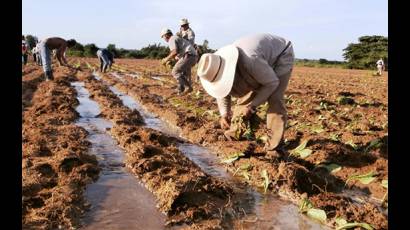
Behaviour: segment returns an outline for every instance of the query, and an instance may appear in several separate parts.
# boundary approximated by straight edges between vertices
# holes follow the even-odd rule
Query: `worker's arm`
[[[251,102],[248,106],[253,109],[267,101],[267,100],[277,88],[280,82],[276,74],[273,69],[264,59],[256,57],[246,66],[246,69],[251,76],[261,85],[255,92],[255,96]]]
[[[59,48],[58,49],[56,53],[56,57],[60,64],[60,65],[64,66],[67,65],[67,62],[64,56],[65,56],[65,51],[67,47],[66,45],[63,45]]]
[[[176,49],[172,50],[168,56],[163,59],[164,64],[165,63],[171,59],[176,57],[177,53]]]
[[[226,129],[229,128],[232,114],[231,109],[231,96],[229,95],[223,98],[216,98],[218,107],[221,117],[220,121],[220,125],[222,129]]]
[[[195,35],[193,31],[191,30],[189,30],[188,33],[188,39],[193,45],[195,42]]]

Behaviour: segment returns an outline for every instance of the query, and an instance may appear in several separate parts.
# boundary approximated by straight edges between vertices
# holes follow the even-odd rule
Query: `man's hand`
[[[250,119],[253,113],[255,113],[255,111],[251,106],[247,106],[244,112],[244,116],[246,119]]]
[[[169,61],[168,60],[167,58],[163,58],[162,60],[161,58],[161,64],[163,65],[167,65],[165,64]]]
[[[220,119],[220,124],[221,128],[227,130],[225,129],[229,129],[230,125],[230,118],[227,116],[222,116]]]

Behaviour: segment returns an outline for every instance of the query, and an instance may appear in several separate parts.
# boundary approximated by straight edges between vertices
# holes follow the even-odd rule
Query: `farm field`
[[[23,208],[23,225],[25,229],[79,228],[98,229],[98,224],[126,230],[131,225],[151,223],[150,229],[172,228],[197,229],[266,229],[273,225],[285,229],[329,229],[351,225],[387,230],[388,128],[388,111],[387,72],[380,77],[372,76],[372,71],[323,68],[295,67],[285,97],[288,114],[288,125],[285,135],[285,158],[278,160],[269,159],[264,153],[266,106],[262,105],[258,110],[254,135],[239,141],[226,141],[218,122],[219,116],[215,100],[205,92],[197,81],[191,94],[176,96],[176,82],[165,68],[156,60],[116,59],[112,70],[104,74],[94,71],[100,65],[97,58],[69,58],[69,64],[76,66],[77,70],[61,67],[54,63],[55,81],[44,82],[41,68],[32,64],[23,67],[22,85],[23,127],[22,140]],[[101,185],[101,189],[106,189],[101,179],[120,180],[141,185],[127,190],[130,194],[138,188],[138,194],[147,202],[136,205],[132,197],[125,194],[122,188],[107,190],[106,198],[92,201],[94,194],[98,194],[98,186],[90,193],[92,184]],[[112,160],[108,154],[101,156],[101,142],[109,143],[109,152],[122,151],[123,158]],[[111,210],[110,197],[129,199],[116,211]],[[120,214],[127,208],[134,210],[134,215],[147,216],[130,223],[134,216]],[[106,214],[99,212],[95,207],[108,210]],[[105,136],[93,139],[97,134]],[[143,209],[134,209],[140,205]]]

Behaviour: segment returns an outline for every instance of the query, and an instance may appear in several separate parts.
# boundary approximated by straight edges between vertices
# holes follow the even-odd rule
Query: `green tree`
[[[118,51],[115,45],[116,44],[109,44],[106,49],[111,52],[114,56],[114,58],[120,57],[121,56],[119,50]]]
[[[373,35],[375,36],[365,36],[359,37],[359,43],[350,43],[344,50],[343,48],[344,53],[343,54],[344,58],[347,62],[347,68],[366,69],[374,69],[376,61],[382,58],[387,68],[388,58],[388,38],[383,36],[379,36]]]
[[[97,52],[99,48],[93,43],[92,44],[88,44],[84,45],[84,50],[83,55],[86,57],[96,57],[96,52]]]

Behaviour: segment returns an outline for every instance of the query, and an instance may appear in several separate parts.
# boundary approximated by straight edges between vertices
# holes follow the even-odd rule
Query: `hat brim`
[[[214,54],[220,56],[222,61],[220,68],[215,79],[211,82],[204,79],[200,78],[201,83],[206,92],[210,95],[215,98],[223,98],[227,96],[230,92],[232,88],[234,80],[236,69],[239,53],[238,48],[233,45],[228,45],[217,50]]]

